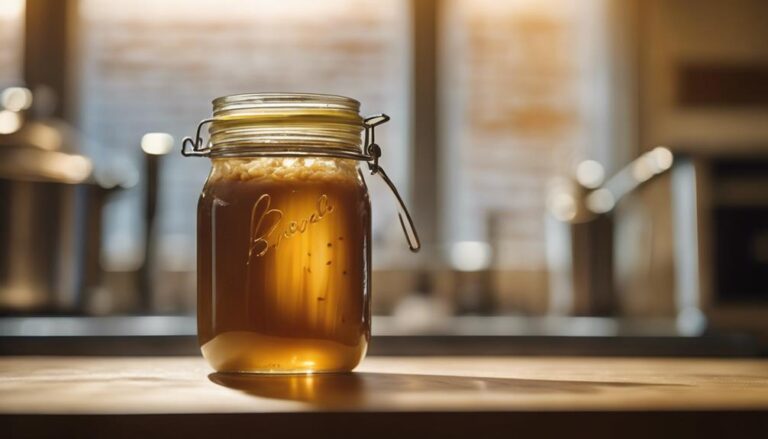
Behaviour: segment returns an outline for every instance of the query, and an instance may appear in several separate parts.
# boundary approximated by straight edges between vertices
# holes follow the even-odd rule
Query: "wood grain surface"
[[[768,411],[768,360],[569,358],[445,357],[415,358],[369,357],[355,373],[335,375],[239,376],[213,373],[201,358],[187,357],[164,358],[0,357],[0,414],[143,414],[194,413],[284,413],[330,411],[355,412],[407,411],[426,412],[529,411],[634,411],[747,410]]]

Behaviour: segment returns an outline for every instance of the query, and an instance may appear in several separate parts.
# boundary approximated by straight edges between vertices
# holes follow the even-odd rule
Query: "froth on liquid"
[[[370,334],[369,288],[370,206],[365,186],[354,161],[339,159],[302,158],[256,158],[252,159],[216,159],[198,205],[198,334],[203,355],[218,372],[323,372],[352,370],[364,356]]]

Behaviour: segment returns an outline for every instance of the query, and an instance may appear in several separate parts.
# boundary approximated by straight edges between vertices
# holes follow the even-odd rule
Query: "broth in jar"
[[[218,372],[298,372],[347,371],[353,369],[364,356],[370,335],[369,287],[370,229],[370,205],[365,184],[354,160],[321,157],[277,158],[254,157],[243,159],[213,159],[213,168],[200,199],[198,209],[198,330],[202,353]]]
[[[183,138],[181,154],[187,157],[207,157],[213,165],[199,200],[197,216],[198,310],[198,336],[202,354],[217,371],[237,373],[287,373],[350,372],[364,357],[370,338],[371,207],[361,168],[387,185],[398,204],[398,217],[411,252],[421,248],[413,221],[400,194],[378,161],[383,151],[376,142],[374,128],[390,120],[385,113],[362,118],[358,100],[342,96],[305,93],[248,93],[220,97],[213,100],[213,116],[198,123],[195,136]],[[208,125],[208,139],[202,132]]]

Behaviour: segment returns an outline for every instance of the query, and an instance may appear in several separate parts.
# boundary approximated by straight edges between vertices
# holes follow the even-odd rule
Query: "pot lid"
[[[63,120],[52,118],[30,120],[28,110],[32,102],[32,94],[26,89],[19,87],[13,87],[0,92],[0,178],[15,180],[42,181],[56,182],[72,184],[89,182],[93,175],[93,164],[90,158],[81,153],[82,138],[74,128]]]

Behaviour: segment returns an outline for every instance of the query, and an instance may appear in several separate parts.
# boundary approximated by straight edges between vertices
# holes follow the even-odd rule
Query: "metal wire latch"
[[[395,196],[398,206],[398,217],[402,228],[408,242],[409,247],[412,252],[418,252],[421,247],[420,241],[412,218],[399,192],[382,167],[378,163],[381,153],[381,149],[375,141],[375,127],[389,121],[390,117],[382,113],[382,114],[371,116],[364,119],[365,132],[364,141],[364,150],[369,159],[366,161],[370,169],[371,175],[379,175]]]
[[[188,136],[183,138],[181,152],[184,157],[193,156],[208,156],[211,151],[210,139],[203,147],[203,140],[201,135],[201,131],[204,125],[214,122],[212,117],[208,119],[204,119],[197,125],[196,135],[194,140]]]

